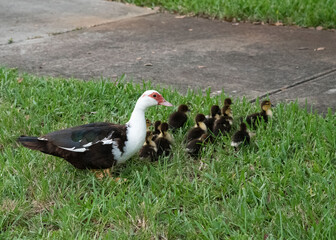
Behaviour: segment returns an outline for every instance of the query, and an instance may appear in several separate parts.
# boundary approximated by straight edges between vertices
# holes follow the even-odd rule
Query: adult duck
[[[93,123],[65,129],[49,133],[40,137],[21,136],[17,140],[25,147],[48,154],[63,158],[75,167],[79,169],[109,169],[117,164],[123,163],[140,150],[145,141],[146,135],[146,127],[145,112],[148,107],[157,105],[172,106],[172,104],[166,101],[161,94],[153,90],[149,90],[144,92],[137,101],[129,121],[123,125],[104,122]]]

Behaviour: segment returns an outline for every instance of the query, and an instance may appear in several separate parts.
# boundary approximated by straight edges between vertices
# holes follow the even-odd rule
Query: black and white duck
[[[124,163],[141,149],[146,137],[146,127],[145,112],[148,107],[157,105],[172,106],[172,104],[166,101],[161,94],[153,90],[149,90],[144,92],[137,101],[129,121],[124,125],[104,122],[92,123],[53,132],[47,134],[40,137],[21,136],[17,140],[25,147],[48,154],[63,158],[75,167],[79,169],[107,169],[107,173],[111,167],[117,164]]]

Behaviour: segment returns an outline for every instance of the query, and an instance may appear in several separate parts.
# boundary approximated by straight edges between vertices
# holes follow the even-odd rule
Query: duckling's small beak
[[[275,107],[275,105],[273,104],[271,104],[271,107]]]

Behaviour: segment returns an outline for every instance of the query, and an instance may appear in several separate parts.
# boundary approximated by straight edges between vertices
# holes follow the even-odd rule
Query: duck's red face
[[[158,102],[158,105],[170,106],[174,106],[172,104],[165,100],[162,96],[162,95],[157,92],[154,92],[149,95],[148,96],[154,99]]]

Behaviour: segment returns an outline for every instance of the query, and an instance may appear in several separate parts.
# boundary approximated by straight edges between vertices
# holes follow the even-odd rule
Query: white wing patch
[[[58,146],[60,148],[68,151],[77,152],[82,152],[89,151],[89,149],[88,148],[97,143],[102,142],[102,145],[105,145],[112,144],[114,148],[115,148],[118,150],[112,149],[113,154],[115,150],[116,154],[115,156],[121,156],[121,153],[119,149],[118,148],[117,143],[112,140],[111,138],[113,134],[113,130],[108,136],[101,140],[94,142],[90,142],[86,144],[84,144],[81,148],[77,148],[75,147],[69,148]],[[47,139],[42,138],[38,140],[48,141],[47,140]],[[83,140],[79,140],[80,143]],[[119,150],[119,154],[118,152]]]
[[[114,140],[105,138],[100,141],[98,142],[102,142],[103,145],[113,144],[113,141]]]
[[[75,152],[84,152],[89,150],[85,148],[76,148],[74,147],[70,148],[62,147],[58,146],[59,148],[70,151]]]
[[[48,141],[48,139],[41,137],[36,138],[41,141]]]
[[[83,146],[84,148],[89,147],[93,145],[93,142],[90,142],[84,145]]]

